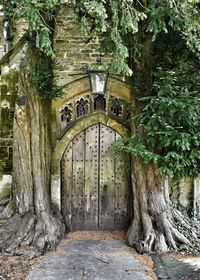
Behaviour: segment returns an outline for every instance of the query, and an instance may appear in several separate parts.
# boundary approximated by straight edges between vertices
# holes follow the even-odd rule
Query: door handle
[[[107,191],[107,185],[104,185],[103,188],[104,191]]]

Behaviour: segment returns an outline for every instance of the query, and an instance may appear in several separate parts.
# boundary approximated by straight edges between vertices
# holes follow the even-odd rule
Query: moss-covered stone
[[[8,90],[8,86],[6,84],[2,84],[1,87],[1,96],[5,96],[7,94]]]
[[[11,137],[12,135],[13,122],[14,112],[12,109],[8,108],[2,108],[1,111],[1,128],[0,133],[1,137]]]
[[[7,147],[0,147],[0,157],[1,159],[7,157],[8,156],[7,151]]]
[[[1,64],[1,72],[2,72],[1,76],[0,97],[0,157],[0,175],[12,173],[12,147],[13,127],[13,123],[15,107],[15,103],[18,93],[19,62],[21,54],[18,52],[20,49],[18,44],[17,48],[14,48],[2,58],[0,62]]]

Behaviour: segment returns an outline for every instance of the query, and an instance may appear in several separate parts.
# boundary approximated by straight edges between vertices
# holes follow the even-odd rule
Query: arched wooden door
[[[76,136],[68,146],[64,154],[61,162],[62,178],[62,211],[68,230],[121,230],[125,229],[129,226],[132,212],[132,195],[130,183],[130,175],[129,168],[124,168],[124,158],[114,159],[112,155],[112,143],[121,137],[117,132],[110,128],[99,123],[88,128]]]

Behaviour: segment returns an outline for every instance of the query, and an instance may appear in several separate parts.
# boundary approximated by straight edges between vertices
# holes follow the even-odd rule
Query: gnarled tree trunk
[[[134,204],[134,217],[131,225],[127,233],[126,238],[129,245],[136,248],[139,253],[158,251],[162,252],[171,249],[176,249],[182,245],[191,245],[188,239],[176,229],[174,222],[173,215],[167,215],[167,207],[163,192],[162,177],[158,175],[156,165],[152,163],[147,165],[142,162],[143,159],[135,158],[133,159],[132,174],[132,179],[134,199],[133,206]]]
[[[173,216],[169,217],[163,190],[163,179],[158,173],[158,169],[157,165],[153,163],[145,164],[141,158],[134,157],[132,160],[132,175],[133,195],[134,199],[133,204],[133,220],[126,236],[127,242],[130,246],[135,247],[139,253],[155,251],[165,251],[170,248],[175,249],[183,244],[187,245],[191,244],[188,239],[176,229]],[[151,75],[152,67],[152,43],[153,41],[151,33],[147,33],[145,38],[139,38],[143,47],[143,52],[139,62],[135,64],[135,74],[134,72],[136,86],[140,92],[140,96],[148,95],[152,85],[152,79]],[[131,124],[132,135],[143,135],[142,127],[138,127],[134,120]],[[134,108],[133,113],[141,112],[141,104],[137,100],[133,100]]]
[[[41,251],[55,247],[57,243],[63,236],[65,229],[61,216],[57,210],[54,210],[50,204],[50,170],[51,148],[51,122],[50,118],[51,114],[51,104],[50,100],[41,100],[38,96],[37,90],[30,82],[30,76],[38,64],[42,64],[47,58],[42,55],[36,48],[29,44],[26,55],[21,64],[20,70],[19,89],[19,97],[16,107],[14,126],[13,163],[13,190],[12,199],[8,207],[12,210],[12,215],[6,222],[4,226],[5,231],[0,236],[0,248],[14,253],[17,247],[24,245],[33,245]],[[3,214],[6,216],[6,210]]]

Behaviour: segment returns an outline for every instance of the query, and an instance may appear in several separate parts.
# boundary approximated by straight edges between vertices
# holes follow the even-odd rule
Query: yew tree
[[[3,1],[5,13],[5,19],[10,22],[11,27],[14,28],[13,20],[24,20],[25,27],[27,31],[23,39],[27,41],[25,54],[21,62],[19,72],[19,96],[16,102],[13,132],[13,188],[11,200],[2,214],[2,218],[7,218],[0,236],[0,246],[1,250],[11,253],[17,253],[17,248],[28,245],[37,249],[36,254],[55,248],[59,240],[64,236],[65,228],[61,214],[51,203],[50,194],[51,147],[51,98],[59,96],[61,89],[53,84],[52,60],[54,56],[51,45],[55,19],[54,15],[56,7],[57,1],[34,1],[26,0],[24,1]]]
[[[54,87],[42,97],[38,81],[40,65],[49,65],[44,72],[52,77],[50,65],[54,55],[51,42],[57,10],[68,4],[72,5],[83,30],[89,38],[98,35],[101,39],[100,50],[102,54],[107,52],[112,54],[111,68],[113,72],[121,74],[124,78],[133,88],[133,100],[129,105],[131,114],[130,123],[132,136],[116,143],[114,147],[115,153],[124,152],[132,154],[132,165],[131,169],[133,193],[133,220],[127,233],[126,239],[129,245],[134,247],[140,252],[163,251],[191,246],[198,243],[198,234],[194,233],[190,223],[183,216],[180,211],[175,210],[171,211],[163,193],[163,176],[169,176],[179,181],[182,177],[189,176],[194,178],[200,174],[200,135],[199,131],[200,119],[199,111],[200,107],[199,89],[200,83],[199,67],[200,35],[200,0],[161,0],[113,0],[109,1],[99,0],[86,0],[68,1],[50,0],[46,1],[34,0],[15,0],[9,1],[3,0],[5,12],[10,19],[18,17],[25,19],[28,27],[27,34],[28,42],[27,53],[21,65],[20,78],[20,95],[26,96],[25,117],[28,129],[24,126],[20,128],[20,121],[16,115],[14,133],[14,157],[12,210],[20,221],[33,221],[27,233],[22,226],[7,242],[1,242],[1,248],[16,247],[21,244],[32,244],[40,248],[52,248],[63,234],[63,225],[60,215],[55,216],[50,205],[49,189],[50,179],[50,155],[51,151],[49,141],[50,119],[46,117],[51,100],[59,92]],[[18,244],[14,241],[17,234],[21,234]],[[183,224],[184,232],[180,230],[179,224]],[[23,168],[19,169],[19,163]]]

